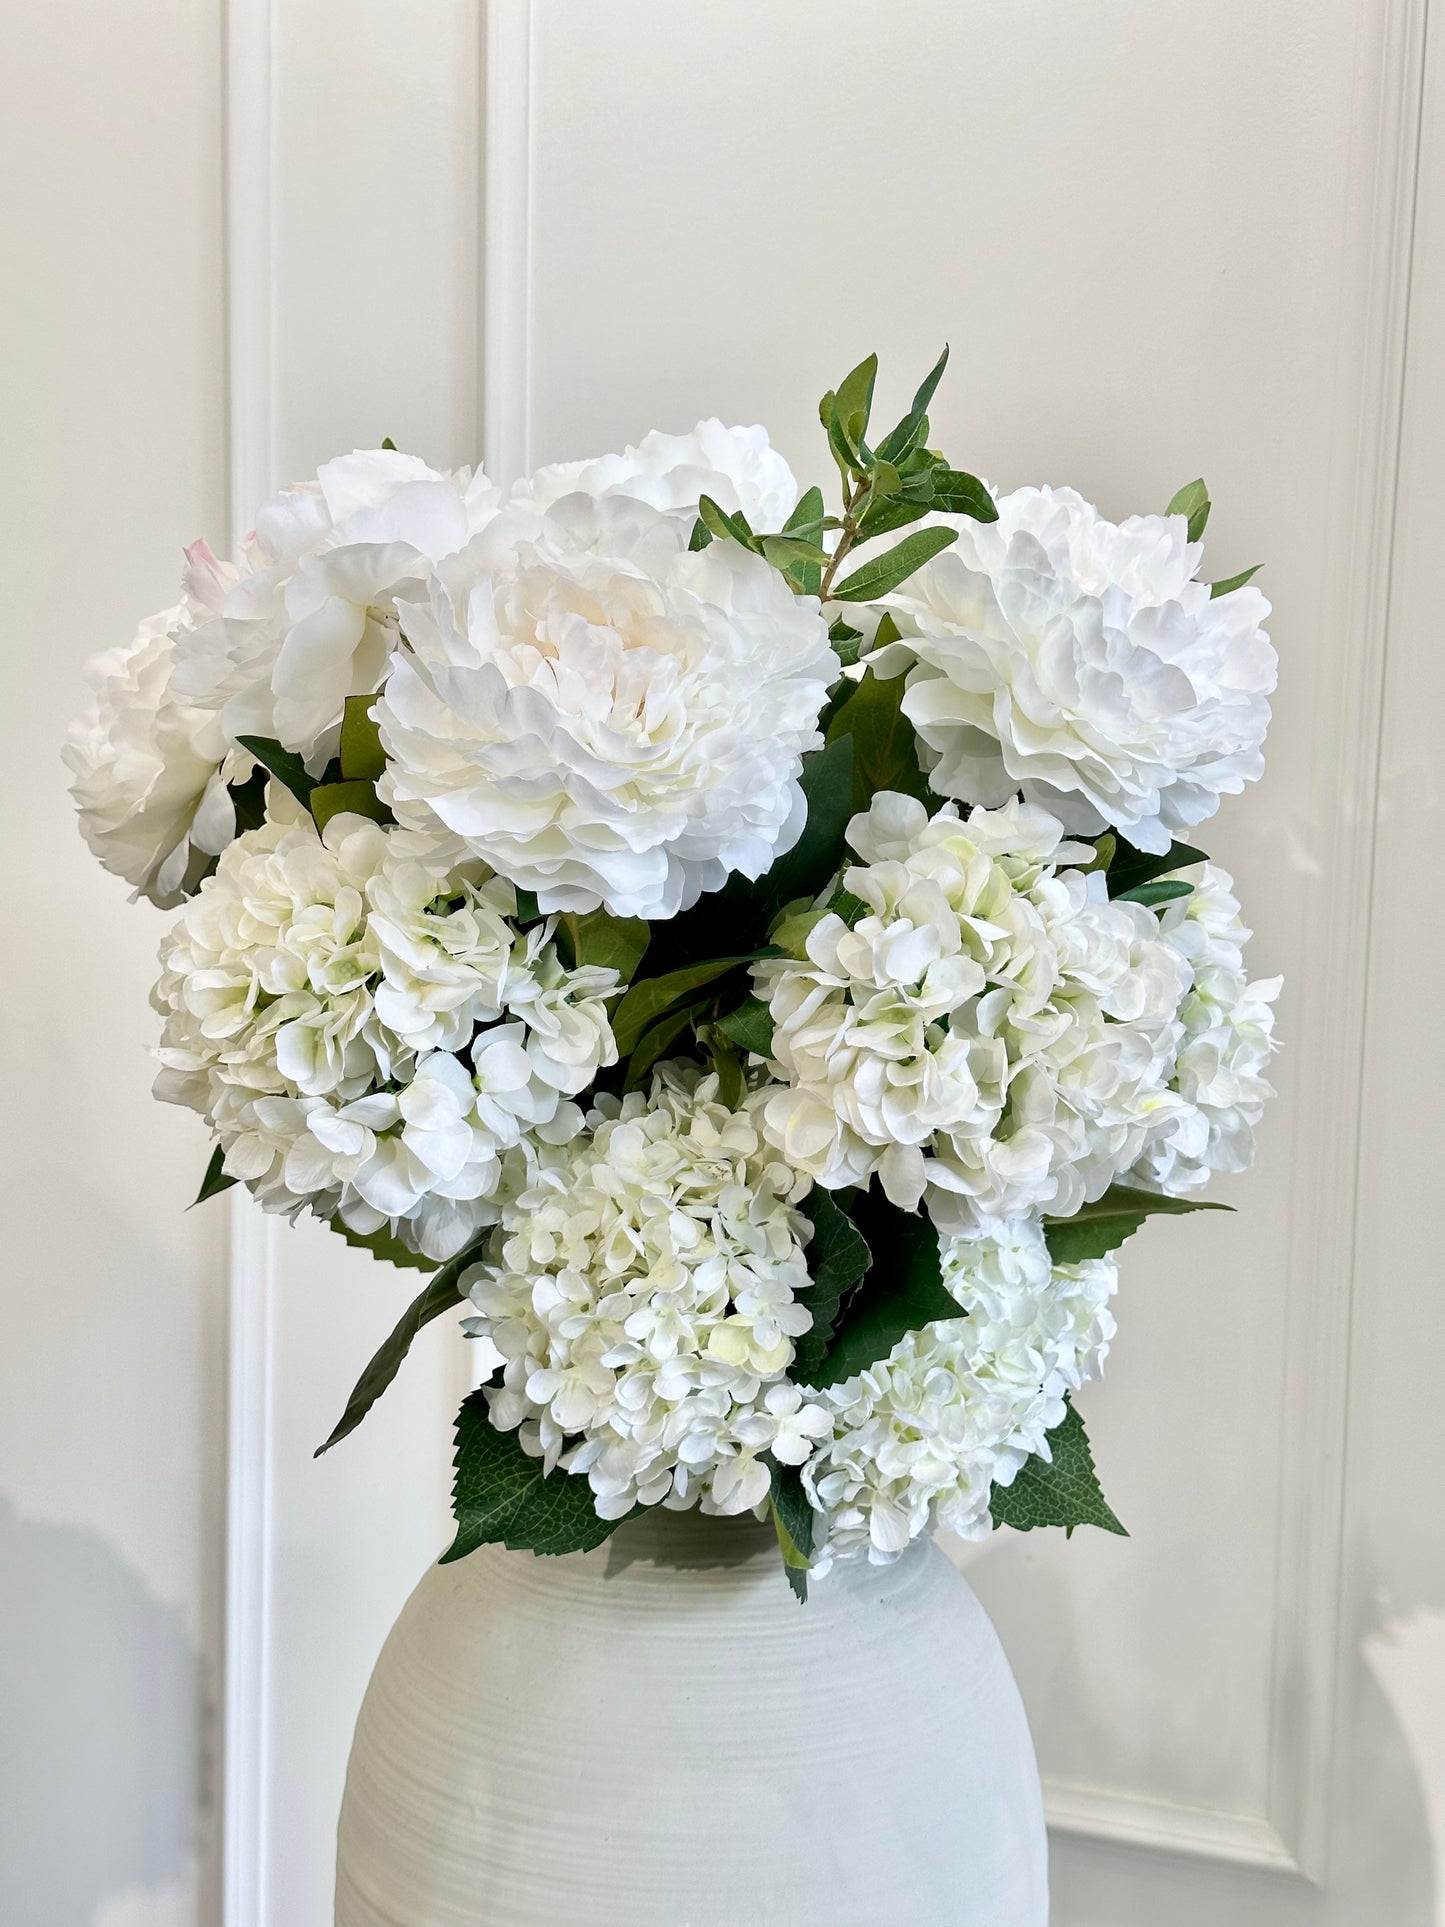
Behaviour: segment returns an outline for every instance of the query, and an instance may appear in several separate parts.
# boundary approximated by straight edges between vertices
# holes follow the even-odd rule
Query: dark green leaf
[[[1131,844],[1120,834],[1116,833],[1114,852],[1107,871],[1107,886],[1110,897],[1118,897],[1159,876],[1208,860],[1204,852],[1181,842],[1173,842],[1167,852],[1155,854],[1142,851]]]
[[[515,893],[516,903],[516,922],[523,927],[543,920],[536,894],[530,891],[518,889]]]
[[[712,534],[700,516],[694,523],[689,542],[689,550],[695,553],[704,549],[714,540]]]
[[[865,563],[832,591],[833,600],[861,601],[874,599],[893,590],[942,550],[957,540],[957,530],[937,527],[916,531],[882,555]]]
[[[649,1028],[632,1051],[623,1088],[625,1093],[640,1088],[656,1063],[667,1055],[673,1044],[695,1021],[701,1012],[703,1000],[694,1000],[669,1013]]]
[[[396,452],[396,443],[388,436],[382,440],[381,446],[384,451]]]
[[[868,1271],[872,1258],[868,1243],[833,1195],[815,1184],[799,1208],[814,1227],[807,1253],[812,1283],[805,1300],[814,1320],[811,1329],[798,1339],[792,1374],[796,1381],[808,1384],[827,1356],[835,1325],[846,1300]]]
[[[1130,890],[1118,893],[1115,900],[1136,902],[1148,907],[1155,907],[1165,902],[1193,894],[1193,886],[1182,879],[1160,879],[1141,884]]]
[[[1067,1219],[1045,1218],[1044,1223],[1046,1242],[1055,1265],[1080,1263],[1105,1256],[1137,1231],[1150,1214],[1178,1215],[1203,1210],[1229,1210],[1233,1207],[1206,1200],[1169,1197],[1116,1183],[1100,1197]]]
[[[460,1275],[482,1255],[489,1233],[485,1231],[440,1268],[409,1307],[364,1370],[336,1427],[314,1455],[318,1457],[354,1430],[395,1377],[415,1337],[426,1324],[461,1302]]]
[[[347,813],[363,816],[379,823],[389,824],[395,820],[390,810],[378,799],[373,783],[359,780],[315,784],[310,794],[309,807],[318,830],[323,830],[332,817]]]
[[[559,917],[557,931],[564,960],[571,968],[594,966],[616,969],[623,986],[631,982],[647,950],[652,930],[644,919],[617,917],[599,909],[586,913],[565,912]]]
[[[223,1171],[224,1152],[222,1146],[217,1144],[214,1148],[199,1190],[193,1204],[199,1204],[233,1187],[239,1181]]]
[[[815,526],[821,527],[825,520],[825,502],[821,489],[814,485],[803,494],[793,512],[784,523],[783,534],[789,534],[804,530],[811,531]]]
[[[932,508],[931,501],[919,499],[909,492],[870,504],[861,517],[859,523],[861,538],[866,542],[922,519]]]
[[[835,392],[831,390],[821,400],[819,406],[820,419],[828,435],[831,452],[845,480],[855,473],[861,473],[863,468],[857,451],[850,446],[841,426]]]
[[[305,807],[309,807],[311,793],[318,780],[310,776],[301,757],[272,739],[250,736],[239,736],[236,740],[275,776],[297,799]]]
[[[868,905],[841,886],[830,899],[826,907],[827,911],[840,917],[851,929],[870,913]]]
[[[1211,599],[1216,599],[1232,592],[1248,584],[1263,565],[1255,565],[1232,577],[1215,582],[1211,586]]]
[[[542,1461],[525,1453],[515,1432],[500,1433],[491,1423],[485,1389],[478,1389],[465,1400],[457,1417],[453,1508],[458,1533],[439,1563],[455,1562],[485,1544],[501,1543],[509,1548],[553,1556],[590,1549],[604,1543],[622,1521],[599,1519],[587,1478],[558,1469],[546,1477]]]
[[[1171,500],[1166,511],[1166,515],[1184,515],[1187,519],[1187,540],[1192,543],[1199,540],[1208,521],[1211,505],[1206,486],[1201,477],[1180,489]]]
[[[341,1236],[349,1247],[365,1251],[378,1260],[401,1268],[432,1272],[438,1270],[438,1261],[410,1249],[385,1226],[372,1233],[358,1233],[338,1217],[324,1221],[328,1229]]]
[[[631,1052],[646,1030],[661,1016],[694,991],[768,952],[764,950],[754,950],[742,954],[700,962],[634,984],[623,997],[612,1019],[612,1029],[619,1053],[624,1056]]]
[[[949,348],[946,344],[940,357],[917,391],[908,413],[880,444],[878,453],[881,458],[894,462],[900,461],[926,431],[927,411],[949,359]]]
[[[770,1473],[770,1513],[785,1567],[790,1575],[797,1575],[802,1583],[793,1587],[801,1603],[806,1603],[806,1573],[810,1567],[814,1540],[816,1515],[809,1501],[798,1468],[780,1464],[770,1452],[762,1455]]]
[[[750,995],[736,1010],[717,1020],[716,1027],[741,1048],[765,1059],[771,1055],[774,1025],[769,1005]]]
[[[728,1046],[725,1035],[711,1035],[708,1048],[711,1066],[718,1079],[718,1099],[728,1110],[737,1110],[742,1104],[747,1088],[741,1060],[738,1054]]]
[[[1077,1525],[1090,1525],[1124,1536],[1129,1535],[1103,1497],[1082,1420],[1070,1403],[1063,1421],[1047,1435],[1052,1457],[1049,1463],[1037,1456],[1029,1457],[1008,1486],[993,1485],[989,1506],[995,1526],[1008,1525],[1019,1531],[1061,1525],[1069,1536]]]
[[[260,828],[265,820],[265,798],[268,773],[264,767],[257,767],[244,782],[227,786],[235,810],[236,830],[237,835]]]
[[[872,1263],[865,1278],[848,1299],[826,1352],[806,1382],[819,1390],[841,1382],[886,1358],[905,1335],[934,1322],[963,1316],[962,1308],[942,1284],[938,1234],[927,1217],[903,1212],[872,1191],[859,1195],[850,1212],[872,1253]]]
[[[998,510],[987,488],[977,477],[962,471],[941,468],[930,471],[932,489],[931,506],[934,511],[966,516],[983,523],[990,523],[998,520]]]
[[[920,765],[915,730],[900,708],[906,685],[902,673],[884,681],[870,668],[828,725],[828,742],[851,738],[854,747],[850,815],[868,808],[875,793],[891,789],[917,798],[931,811],[936,811],[944,799],[934,794]]]
[[[375,783],[386,770],[386,757],[371,710],[377,699],[376,694],[350,696],[345,700],[340,736],[339,754],[343,778]]]

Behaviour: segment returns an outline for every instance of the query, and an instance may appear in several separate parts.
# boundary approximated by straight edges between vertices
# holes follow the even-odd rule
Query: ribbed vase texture
[[[336,1927],[1046,1927],[1046,1849],[1038,1775],[1023,1706],[995,1633],[967,1584],[938,1549],[922,1544],[891,1568],[841,1563],[800,1607],[784,1583],[770,1529],[668,1513],[632,1523],[596,1552],[549,1559],[492,1547],[426,1573],[387,1639],[366,1695],[353,1744],[339,1829]]]

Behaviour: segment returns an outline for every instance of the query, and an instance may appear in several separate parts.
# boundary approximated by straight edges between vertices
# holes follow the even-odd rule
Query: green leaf
[[[363,1371],[334,1430],[314,1454],[319,1457],[355,1429],[395,1377],[414,1339],[425,1325],[463,1300],[459,1282],[462,1273],[481,1256],[490,1233],[485,1231],[461,1251],[441,1266],[406,1311]]]
[[[1193,886],[1182,879],[1160,879],[1138,885],[1132,889],[1118,893],[1114,900],[1136,902],[1148,907],[1154,907],[1165,902],[1193,894]]]
[[[811,1375],[821,1367],[829,1351],[835,1325],[845,1301],[868,1272],[872,1259],[869,1245],[833,1194],[815,1184],[799,1208],[813,1225],[813,1236],[806,1251],[812,1283],[805,1300],[814,1320],[811,1329],[798,1339],[792,1375],[800,1383],[814,1383]]]
[[[715,539],[735,539],[745,548],[752,549],[756,546],[752,530],[746,519],[740,512],[732,514],[725,511],[711,498],[704,494],[699,499],[699,511],[702,521]]]
[[[694,523],[688,546],[691,552],[697,552],[706,548],[713,540],[712,534],[700,516]]]
[[[234,805],[237,835],[260,828],[265,820],[265,798],[268,773],[264,767],[257,767],[244,782],[228,785],[228,792]]]
[[[328,1229],[341,1236],[346,1244],[355,1249],[363,1250],[379,1261],[403,1268],[431,1272],[438,1270],[438,1261],[412,1250],[384,1226],[373,1233],[358,1233],[337,1216],[325,1221]]]
[[[857,1198],[850,1212],[873,1255],[869,1271],[848,1299],[825,1353],[805,1382],[820,1390],[838,1383],[887,1358],[901,1338],[936,1321],[963,1317],[963,1310],[942,1283],[938,1235],[929,1218],[901,1211],[880,1194],[869,1191]]]
[[[337,782],[315,784],[310,794],[309,807],[318,830],[323,830],[332,817],[345,813],[356,814],[387,825],[395,820],[391,812],[378,798],[373,783],[360,780],[344,780]]]
[[[760,1057],[771,1057],[774,1023],[769,1005],[750,995],[736,1010],[717,1020],[716,1027],[736,1045]]]
[[[199,1204],[233,1187],[239,1181],[223,1171],[224,1150],[218,1143],[214,1148],[201,1184],[193,1205]]]
[[[643,959],[651,937],[651,926],[643,919],[617,917],[599,909],[586,913],[565,912],[559,918],[557,927],[565,962],[572,968],[595,966],[616,969],[623,985],[630,983]]]
[[[1232,592],[1248,584],[1263,565],[1255,565],[1232,577],[1215,582],[1211,586],[1211,599],[1216,599]]]
[[[384,451],[396,452],[396,445],[392,438],[388,436],[382,440],[381,446]]]
[[[1206,486],[1201,477],[1180,489],[1171,500],[1166,511],[1166,515],[1184,515],[1187,519],[1187,540],[1192,543],[1199,540],[1208,521],[1211,505]]]
[[[764,535],[756,538],[756,546],[767,561],[783,573],[801,567],[825,566],[829,558],[828,552],[818,543],[786,535]]]
[[[514,893],[516,901],[515,919],[519,926],[525,927],[542,920],[543,914],[540,910],[536,893],[518,888]]]
[[[376,782],[385,771],[386,757],[372,712],[378,694],[348,696],[345,702],[340,735],[339,753],[342,775],[345,779]]]
[[[840,887],[830,899],[826,907],[827,912],[837,915],[852,929],[870,912],[869,906],[844,887]]]
[[[998,511],[993,499],[983,482],[969,473],[940,467],[930,472],[932,488],[931,507],[935,511],[966,516],[983,523],[991,523],[998,520]]]
[[[1229,1210],[1233,1207],[1207,1200],[1170,1197],[1115,1183],[1099,1198],[1067,1219],[1045,1218],[1044,1225],[1046,1242],[1054,1265],[1075,1264],[1105,1256],[1137,1231],[1150,1214],[1178,1215],[1204,1210]]]
[[[910,492],[871,503],[859,519],[860,536],[866,542],[922,519],[933,508],[931,501],[919,498]]]
[[[718,1100],[730,1110],[738,1110],[746,1094],[747,1086],[741,1060],[737,1053],[729,1048],[724,1035],[714,1035],[709,1038],[708,1052],[711,1066],[718,1079]]]
[[[899,462],[926,432],[928,408],[947,365],[950,351],[947,344],[940,357],[917,391],[909,412],[879,445],[878,453],[881,458],[893,462]]]
[[[803,494],[794,510],[783,525],[783,534],[790,534],[802,530],[811,530],[816,526],[821,526],[825,520],[825,501],[821,489],[814,484]]]
[[[883,680],[870,668],[828,725],[828,742],[851,738],[854,747],[850,815],[867,809],[874,795],[883,790],[894,790],[918,798],[932,814],[944,800],[932,792],[919,761],[916,734],[900,707],[907,683],[903,674]]]
[[[845,481],[854,474],[863,472],[863,465],[857,451],[850,446],[841,426],[835,391],[831,390],[821,398],[818,414],[828,436],[831,451]]]
[[[559,1469],[545,1476],[542,1461],[525,1453],[515,1432],[501,1432],[491,1423],[485,1389],[476,1390],[464,1401],[457,1418],[453,1507],[458,1532],[439,1563],[455,1562],[485,1544],[498,1544],[551,1557],[591,1549],[604,1543],[622,1521],[599,1519],[587,1477]]]
[[[853,667],[858,662],[863,638],[862,632],[854,629],[842,621],[836,621],[830,626],[829,635],[841,668]]]
[[[869,457],[865,438],[870,416],[878,363],[875,353],[869,355],[847,375],[836,391],[836,409],[840,427],[848,446],[865,468],[868,464]]]
[[[1120,834],[1116,833],[1114,852],[1107,870],[1107,886],[1110,897],[1119,897],[1158,876],[1209,860],[1204,852],[1181,842],[1172,842],[1168,851],[1158,854],[1141,851],[1131,844]]]
[[[832,599],[846,601],[872,600],[893,590],[942,550],[957,540],[958,530],[943,528],[931,528],[915,532],[882,555],[865,563],[832,591]]]
[[[1095,854],[1089,862],[1081,866],[1082,872],[1107,871],[1116,851],[1116,839],[1112,833],[1104,832],[1093,840]]]
[[[769,1452],[762,1456],[770,1475],[769,1509],[785,1568],[790,1575],[798,1575],[802,1583],[793,1587],[801,1603],[806,1603],[806,1572],[810,1570],[817,1516],[808,1499],[798,1468],[782,1465]]]
[[[309,808],[311,794],[318,781],[309,775],[300,756],[286,749],[278,741],[254,736],[239,736],[236,740],[291,792],[302,805]]]
[[[669,1013],[648,1029],[632,1051],[623,1087],[624,1094],[640,1087],[656,1063],[667,1054],[674,1043],[700,1014],[703,1000],[694,1000]]]
[[[693,964],[634,984],[623,997],[612,1019],[612,1028],[619,1054],[628,1055],[644,1033],[658,1018],[691,993],[736,968],[771,953],[763,949]]]
[[[1069,1403],[1064,1420],[1047,1435],[1052,1457],[1050,1463],[1035,1455],[1028,1458],[1008,1486],[993,1485],[989,1506],[995,1527],[1006,1524],[1020,1531],[1062,1525],[1068,1536],[1079,1525],[1091,1525],[1126,1537],[1128,1533],[1104,1499],[1098,1480],[1082,1419]]]

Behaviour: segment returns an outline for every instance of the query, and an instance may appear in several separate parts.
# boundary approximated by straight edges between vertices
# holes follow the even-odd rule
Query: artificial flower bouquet
[[[328,1445],[365,1416],[424,1322],[468,1300],[482,1383],[458,1416],[453,1558],[487,1541],[549,1554],[594,1547],[643,1507],[770,1514],[795,1592],[841,1556],[890,1561],[936,1523],[973,1537],[999,1524],[1121,1527],[1102,1496],[1072,1393],[1100,1370],[1112,1334],[1118,1246],[1151,1213],[1196,1210],[1210,1173],[1243,1169],[1266,1095],[1277,980],[1248,981],[1232,879],[1186,838],[1259,771],[1276,665],[1252,575],[1200,580],[1205,486],[1115,526],[1068,488],[994,493],[930,447],[927,415],[947,351],[896,426],[872,441],[872,355],[820,404],[838,495],[799,487],[762,429],[707,423],[594,460],[543,468],[504,494],[481,472],[441,473],[390,446],[342,457],[265,505],[233,562],[190,548],[181,601],[92,665],[94,701],[67,749],[83,833],[99,860],[176,918],[160,948],[158,1097],[198,1110],[216,1142],[201,1196],[242,1182],[268,1212],[311,1212],[378,1258],[429,1276],[362,1378]]]

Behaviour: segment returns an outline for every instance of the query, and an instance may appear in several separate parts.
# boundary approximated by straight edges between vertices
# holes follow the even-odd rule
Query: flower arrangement
[[[872,355],[820,405],[842,499],[799,487],[762,429],[707,423],[597,460],[542,469],[503,494],[480,472],[440,473],[390,445],[340,458],[267,504],[233,562],[190,548],[180,602],[91,666],[94,700],[66,750],[83,834],[98,859],[176,919],[160,947],[158,1096],[199,1111],[216,1142],[201,1197],[242,1182],[268,1212],[311,1212],[376,1257],[430,1276],[363,1376],[328,1446],[360,1422],[425,1322],[466,1300],[485,1381],[458,1417],[453,1558],[489,1541],[551,1554],[594,1546],[645,1506],[771,1515],[795,1592],[841,1556],[888,1561],[937,1523],[974,1537],[999,1524],[1121,1527],[1101,1494],[1073,1392],[1100,1371],[1112,1336],[1118,1248],[1150,1213],[1194,1211],[1211,1173],[1244,1169],[1266,1096],[1277,980],[1249,981],[1232,880],[1186,837],[1259,772],[1276,667],[1253,574],[1201,581],[1204,484],[1116,526],[1068,488],[994,493],[928,446],[928,411],[947,351],[900,422],[871,445]]]

